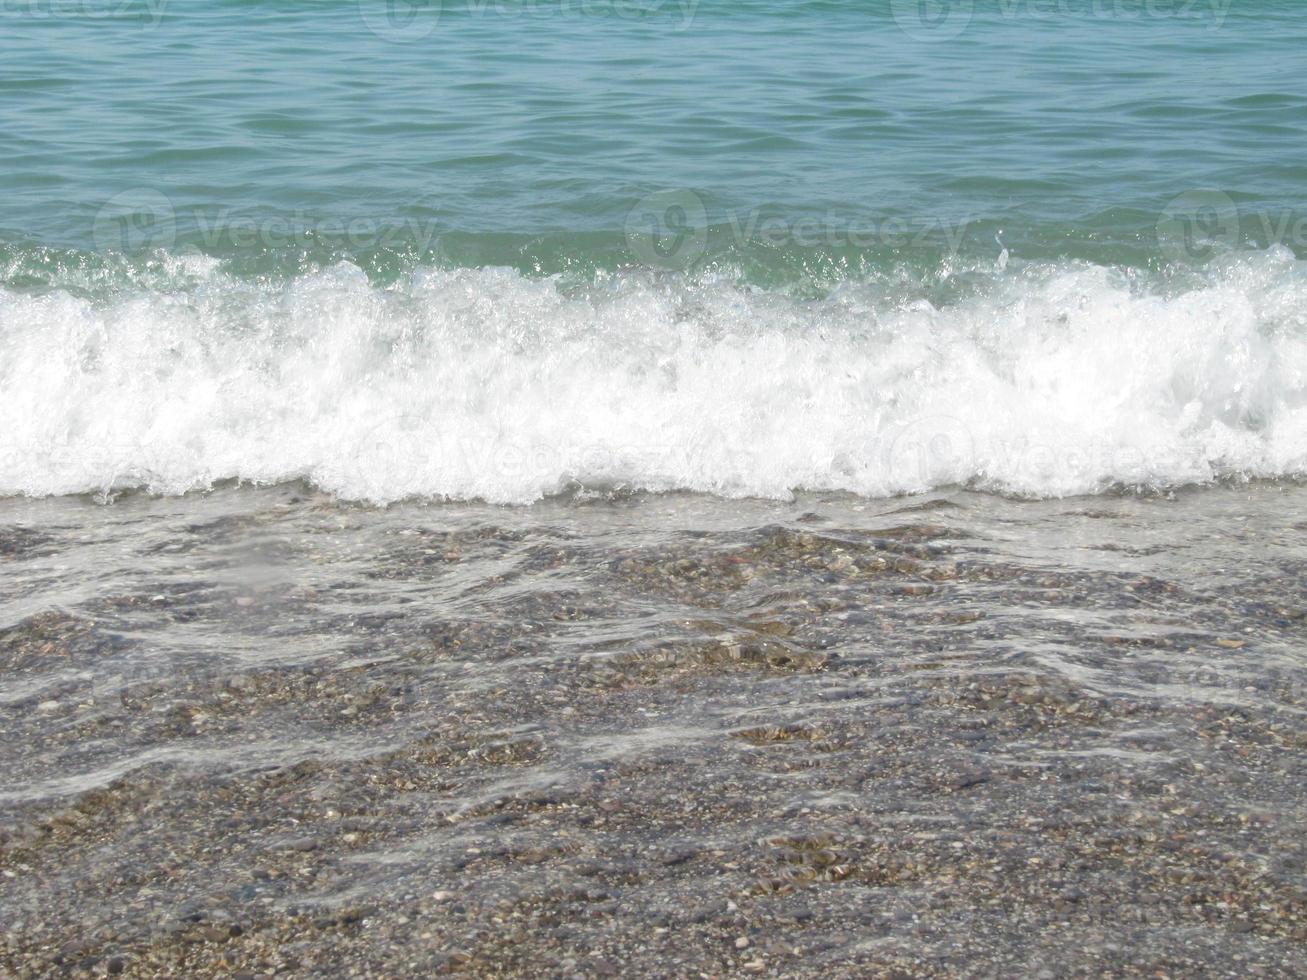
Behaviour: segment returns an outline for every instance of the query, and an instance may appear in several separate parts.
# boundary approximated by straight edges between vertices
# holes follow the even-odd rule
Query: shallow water
[[[24,0],[0,6],[0,819],[0,974],[422,976],[442,969],[479,976],[1300,976],[1307,972],[1304,662],[1307,462],[1307,30],[1293,0],[829,2],[825,0],[341,1]]]
[[[381,510],[342,504],[300,485],[176,497],[4,502],[3,757],[4,964],[13,972],[120,960],[129,971],[365,967],[383,972],[444,967],[489,974],[764,971],[784,975],[1063,973],[1288,974],[1300,969],[1307,922],[1304,828],[1307,527],[1301,486],[1254,484],[1154,495],[1019,501],[957,490],[880,501],[808,494],[786,503],[680,494],[554,498],[529,508],[408,504]]]

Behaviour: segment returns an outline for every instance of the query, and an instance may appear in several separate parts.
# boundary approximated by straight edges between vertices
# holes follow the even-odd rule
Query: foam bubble
[[[1031,496],[1093,492],[1113,483],[1165,486],[1232,476],[1286,477],[1307,471],[1307,293],[1303,264],[1281,250],[1241,256],[1185,287],[1090,265],[1009,266],[945,306],[904,299],[901,286],[850,282],[818,301],[727,280],[631,272],[578,288],[501,269],[419,269],[398,286],[380,290],[350,264],[278,283],[241,280],[211,264],[191,263],[169,287],[125,285],[95,299],[80,291],[0,293],[0,493],[44,495],[140,487],[176,494],[231,478],[268,483],[304,478],[345,498],[384,502],[417,495],[524,503],[574,484],[783,497],[796,489],[835,489],[878,496],[964,483]]]

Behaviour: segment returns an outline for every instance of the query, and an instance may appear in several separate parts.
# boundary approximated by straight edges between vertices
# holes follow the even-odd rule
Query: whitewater
[[[417,268],[382,286],[349,262],[291,277],[240,278],[213,258],[157,256],[151,275],[0,292],[0,495],[107,494],[133,487],[173,495],[233,480],[265,485],[303,479],[344,499],[384,503],[411,497],[525,503],[566,490],[704,491],[728,497],[784,498],[798,490],[835,490],[875,497],[959,485],[1024,496],[1065,496],[1120,488],[1164,488],[1223,479],[1296,477],[1307,469],[1307,268],[1286,248],[1239,253],[1182,275],[1059,261],[970,267],[945,291],[892,272],[841,282],[818,297],[752,285],[722,270],[694,275],[634,269],[598,274],[583,284],[501,268]]]

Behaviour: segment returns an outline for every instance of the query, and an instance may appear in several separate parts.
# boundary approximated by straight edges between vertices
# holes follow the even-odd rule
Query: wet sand
[[[528,508],[416,504],[377,509],[342,504],[302,486],[222,489],[202,496],[0,501],[0,973],[20,977],[117,974],[125,976],[665,976],[670,977],[1303,976],[1307,961],[1307,488],[1271,484],[1028,503],[961,491],[888,501],[809,495],[785,504],[679,495],[556,499]]]

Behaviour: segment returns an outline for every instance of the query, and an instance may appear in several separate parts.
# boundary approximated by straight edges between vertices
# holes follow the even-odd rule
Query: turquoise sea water
[[[527,500],[571,483],[780,494],[801,486],[883,494],[955,481],[1039,494],[1301,472],[1307,457],[1307,159],[1307,28],[1293,0],[1000,0],[855,3],[733,0],[373,0],[260,4],[239,0],[10,0],[0,14],[0,420],[1,492],[69,492],[135,485],[177,491],[231,477],[267,481],[305,477],[346,496],[391,499],[412,494]]]
[[[968,977],[1307,977],[1307,0],[0,0],[0,896],[0,977]]]

